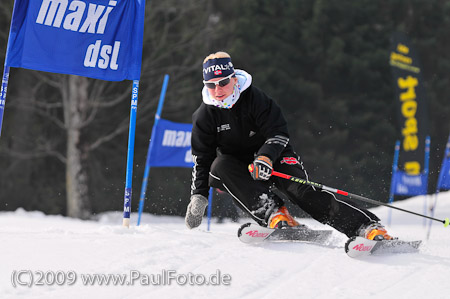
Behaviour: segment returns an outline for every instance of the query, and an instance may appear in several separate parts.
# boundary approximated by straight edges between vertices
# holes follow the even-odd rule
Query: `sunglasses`
[[[230,78],[234,76],[235,75],[233,72],[232,74],[217,81],[212,82],[210,81],[203,81],[204,85],[209,89],[215,89],[218,84],[220,87],[224,87],[230,83]]]

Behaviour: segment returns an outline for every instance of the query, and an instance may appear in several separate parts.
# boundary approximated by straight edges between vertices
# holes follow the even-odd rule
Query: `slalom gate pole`
[[[450,222],[449,217],[442,220],[428,216],[417,213],[403,209],[387,204],[376,201],[362,196],[350,193],[349,192],[330,187],[326,186],[322,184],[295,177],[290,175],[284,174],[273,170],[272,175],[298,183],[314,187],[320,190],[328,191],[333,193],[342,195],[348,197],[349,199],[353,199],[377,205],[385,206],[394,209],[404,212],[412,214],[418,216],[426,218],[443,223],[445,227],[449,226]],[[248,166],[250,172],[253,172],[253,163]]]
[[[0,94],[0,137],[1,135],[2,125],[3,121],[3,117],[5,106],[6,97],[8,84],[9,78],[9,76],[10,68],[6,66],[5,65],[3,74],[2,79]]]
[[[209,233],[210,229],[212,214],[212,206],[213,194],[214,190],[211,186],[210,189],[208,200],[207,217],[207,230]]]
[[[130,117],[129,131],[128,146],[127,157],[126,178],[124,200],[123,225],[128,228],[130,224],[131,207],[132,191],[132,178],[133,166],[134,152],[135,138],[136,116],[138,100],[139,80],[134,80],[133,82],[131,102]]]
[[[394,158],[392,168],[392,174],[390,192],[389,200],[389,204],[392,204],[394,200],[396,184],[395,177],[396,179],[396,173],[398,169],[398,162],[400,146],[400,142],[401,141],[397,140],[395,145]],[[388,213],[387,225],[391,225],[392,214],[392,210],[389,210]]]
[[[431,216],[434,216],[434,212],[436,207],[438,195],[439,193],[439,188],[434,195],[434,204],[431,209]],[[431,230],[433,222],[430,220],[428,225],[427,236],[427,240],[429,240],[431,232]]]
[[[441,185],[443,179],[444,173],[442,169],[447,156],[448,157],[450,153],[450,134],[449,134],[444,155],[443,156],[441,167],[439,173],[438,181],[436,187],[436,192],[434,198],[434,203],[431,210],[431,216],[434,216],[435,210],[436,210],[438,195],[440,191]],[[432,222],[430,220],[427,235],[427,239],[429,239],[431,231],[432,226]]]
[[[430,145],[431,139],[430,141],[430,136],[426,136],[425,145],[425,149],[424,166],[423,175],[427,176],[426,177],[425,184],[425,190],[428,190],[428,181],[429,167]],[[427,207],[428,199],[428,195],[424,193],[424,203],[423,210],[425,215],[426,215],[428,211]],[[427,222],[425,218],[424,219],[423,225],[425,229],[426,228]]]
[[[143,212],[145,199],[147,188],[149,174],[150,170],[151,154],[153,148],[154,142],[153,144],[154,135],[158,125],[161,115],[164,103],[165,96],[169,80],[169,75],[165,73],[163,84],[160,95],[157,111],[155,115],[155,119],[149,143],[147,155],[145,168],[141,190],[139,205],[138,214],[137,226],[139,226],[141,221],[141,217]]]

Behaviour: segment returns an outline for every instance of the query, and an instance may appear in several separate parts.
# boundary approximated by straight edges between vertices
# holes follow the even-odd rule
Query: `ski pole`
[[[358,195],[334,188],[329,187],[322,184],[310,181],[289,175],[275,171],[272,171],[272,175],[298,183],[314,187],[320,190],[328,191],[333,193],[342,195],[347,197],[351,199],[354,199],[373,204],[378,205],[384,206],[404,212],[412,214],[418,216],[426,218],[443,223],[445,227],[449,226],[450,222],[450,218],[446,218],[443,220],[417,213],[400,208],[384,203],[380,202]],[[253,172],[253,164],[250,164],[248,168],[250,172]]]

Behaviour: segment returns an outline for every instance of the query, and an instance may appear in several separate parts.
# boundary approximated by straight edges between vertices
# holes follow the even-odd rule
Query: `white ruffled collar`
[[[238,80],[231,95],[222,101],[218,101],[210,97],[209,93],[205,85],[202,90],[202,97],[205,104],[225,109],[231,109],[236,103],[240,97],[240,93],[247,89],[251,84],[252,80],[252,76],[248,73],[242,70],[235,69],[235,73]]]

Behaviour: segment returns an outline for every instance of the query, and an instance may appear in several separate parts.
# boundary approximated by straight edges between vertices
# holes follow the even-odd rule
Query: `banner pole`
[[[139,80],[134,80],[133,82],[131,102],[129,131],[127,159],[126,178],[124,200],[123,227],[124,226],[129,228],[130,222],[132,191],[132,179],[133,165],[134,151],[135,137],[136,117],[138,98],[139,84]]]
[[[425,188],[424,201],[424,205],[423,209],[424,211],[424,215],[427,215],[428,209],[427,210],[428,190],[428,184],[429,164],[430,144],[430,136],[426,136],[425,145],[425,155],[424,166],[425,184]],[[426,229],[426,224],[427,222],[425,218],[424,217],[423,223],[423,225]]]
[[[138,226],[140,225],[141,217],[144,207],[145,198],[147,187],[148,182],[148,178],[150,170],[151,153],[153,146],[152,140],[154,139],[154,132],[155,132],[161,116],[163,106],[169,79],[169,74],[165,74],[162,89],[160,95],[158,107],[155,116],[155,121],[153,126],[147,154],[146,162],[143,180],[141,189],[139,205],[137,225]]]
[[[395,145],[394,158],[392,168],[392,173],[391,184],[389,200],[389,204],[393,204],[395,191],[394,189],[396,185],[395,179],[396,175],[395,175],[398,169],[398,162],[400,147],[400,142],[401,141],[397,140]],[[391,222],[392,212],[391,208],[388,212],[388,218],[387,225],[390,226]]]
[[[211,186],[210,189],[208,200],[207,218],[207,231],[210,231],[210,227],[212,214],[212,206],[213,194],[214,190]]]
[[[434,217],[434,215],[436,208],[438,195],[440,191],[441,185],[443,178],[443,173],[442,169],[444,165],[446,158],[449,156],[450,152],[450,133],[447,141],[445,153],[444,153],[440,170],[439,169],[439,174],[438,181],[436,187],[436,192],[434,198],[434,203],[430,210],[431,214],[430,212],[431,217]],[[427,233],[427,240],[429,239],[431,231],[432,224],[433,224],[431,220],[430,220]]]
[[[4,68],[2,79],[0,94],[0,137],[1,135],[3,119],[4,112],[6,99],[7,89],[8,85],[10,68],[9,67],[5,65]]]

